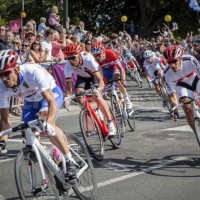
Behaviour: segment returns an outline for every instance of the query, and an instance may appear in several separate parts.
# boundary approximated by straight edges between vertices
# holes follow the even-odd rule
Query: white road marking
[[[161,130],[167,131],[165,130],[170,131],[182,131],[189,132],[193,132],[191,128],[190,129],[189,125],[185,125],[183,126],[175,127],[164,129]]]
[[[97,184],[97,188],[98,186],[99,188],[104,186],[112,184],[118,182],[128,179],[129,179],[136,176],[141,175],[147,172],[153,171],[153,170],[162,168],[173,163],[175,163],[181,161],[189,159],[186,157],[179,157],[172,160],[166,161],[160,164],[150,167],[146,169],[140,170],[142,171],[130,173],[116,178],[104,181]]]
[[[0,200],[5,200],[5,196],[4,198],[1,194],[0,196]]]

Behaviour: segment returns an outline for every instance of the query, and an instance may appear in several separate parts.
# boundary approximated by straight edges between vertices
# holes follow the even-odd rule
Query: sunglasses
[[[24,45],[23,43],[22,47],[28,47],[28,45]]]
[[[17,42],[13,42],[13,44],[20,44]]]
[[[166,62],[169,64],[173,64],[177,63],[178,60],[176,59],[174,60]]]
[[[0,74],[0,77],[8,77],[12,71],[7,71],[7,72]]]
[[[78,56],[70,56],[65,58],[68,60],[73,60]]]
[[[38,43],[33,43],[33,45],[41,45]]]

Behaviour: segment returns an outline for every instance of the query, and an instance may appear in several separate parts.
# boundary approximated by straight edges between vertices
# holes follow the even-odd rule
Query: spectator
[[[90,40],[91,41],[93,37],[93,36],[92,32],[88,31],[87,32],[85,36],[85,40],[84,43],[86,40]]]
[[[36,40],[40,43],[41,43],[44,37],[41,33],[37,33],[36,38]]]
[[[13,44],[12,43],[13,37],[13,33],[9,31],[6,31],[4,40],[0,41],[0,51],[3,50],[13,49]]]
[[[25,38],[29,43],[31,45],[35,40],[35,33],[31,31],[29,31],[28,33],[27,31]]]
[[[32,44],[30,48],[30,54],[33,59],[35,63],[41,63],[45,62],[48,54],[48,50],[47,49],[43,55],[42,56],[41,46],[40,41],[39,43],[36,39]]]
[[[45,38],[41,43],[42,55],[44,55],[48,50],[48,54],[46,60],[46,61],[50,62],[54,60],[53,59],[51,55],[52,55],[52,45],[51,41],[53,41],[54,37],[54,30],[50,28],[46,30],[45,34]]]
[[[91,53],[92,41],[93,40],[86,40],[85,43],[85,51],[89,52],[90,53]]]
[[[58,8],[57,6],[53,6],[51,9],[51,12],[48,19],[49,27],[54,30],[58,30],[57,29],[60,25],[59,20],[60,22],[60,18],[58,14],[59,13]]]
[[[19,56],[21,60],[21,63],[31,62],[35,62],[34,61],[30,54],[30,46],[28,42],[29,41],[24,40],[26,41],[23,41],[21,48],[21,50]]]
[[[18,54],[19,55],[20,54],[21,42],[19,38],[15,37],[15,39],[14,37],[12,41],[13,47],[13,48]]]
[[[6,30],[5,26],[1,25],[0,26],[0,43],[2,39],[3,41],[5,37]]]
[[[40,24],[38,26],[38,31],[37,32],[42,34],[43,35],[44,35],[45,31],[47,28],[46,23],[45,25],[46,21],[46,18],[42,17],[40,19]]]
[[[66,46],[66,39],[65,35],[62,35],[63,38],[61,40],[62,40],[62,44],[58,42],[60,39],[60,36],[58,32],[56,30],[54,33],[54,38],[52,42],[51,40],[52,48],[52,53],[51,55],[56,58],[63,60],[64,60],[64,55],[62,51],[62,48],[63,50]]]

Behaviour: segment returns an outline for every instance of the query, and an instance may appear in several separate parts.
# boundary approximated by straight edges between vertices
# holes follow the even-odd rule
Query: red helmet
[[[178,58],[182,55],[182,51],[179,47],[175,45],[170,45],[172,46],[167,47],[164,52],[163,54],[164,58],[168,61],[172,61],[177,59]]]
[[[65,55],[68,56],[78,55],[82,50],[82,49],[80,45],[76,43],[71,43],[67,45],[64,50]]]
[[[16,66],[17,62],[19,58],[17,53],[13,50],[3,50],[1,51],[0,52],[0,74],[4,73],[8,71],[12,71]]]
[[[104,48],[103,44],[99,41],[95,41],[92,45],[91,49],[91,53],[93,54],[97,54],[102,52]]]

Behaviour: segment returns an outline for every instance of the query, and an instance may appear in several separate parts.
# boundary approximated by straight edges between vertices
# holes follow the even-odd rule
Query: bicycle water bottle
[[[99,117],[102,122],[104,119],[103,115],[100,109],[97,109],[97,112]]]
[[[63,160],[63,155],[59,149],[54,145],[52,145],[51,149],[53,160],[57,163],[64,161]]]

